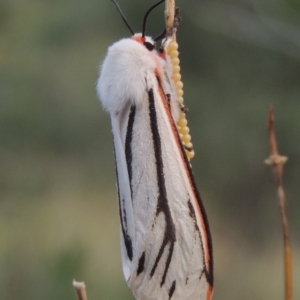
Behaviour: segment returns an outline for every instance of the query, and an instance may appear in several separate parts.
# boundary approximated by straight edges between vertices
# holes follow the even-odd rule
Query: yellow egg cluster
[[[189,128],[187,124],[188,123],[186,118],[185,107],[183,103],[183,84],[181,80],[180,69],[179,62],[180,64],[179,57],[178,46],[177,42],[173,41],[167,46],[167,54],[171,59],[173,71],[172,77],[178,98],[180,108],[181,108],[180,116],[177,125],[178,131],[182,142],[185,148],[187,156],[189,159],[193,158],[195,154],[193,148],[191,141],[191,137],[189,133]]]

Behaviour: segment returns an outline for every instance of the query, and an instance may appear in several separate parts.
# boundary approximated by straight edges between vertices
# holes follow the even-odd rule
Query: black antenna
[[[143,24],[142,37],[146,37],[145,36],[146,27],[147,19],[151,11],[165,1],[166,0],[162,0],[160,1],[151,7],[146,13],[144,17]],[[112,1],[114,0],[110,0]]]
[[[125,17],[122,11],[117,2],[114,1],[116,0],[110,0],[116,7],[119,13],[127,27],[130,31],[132,34],[133,36],[135,33],[132,29]]]

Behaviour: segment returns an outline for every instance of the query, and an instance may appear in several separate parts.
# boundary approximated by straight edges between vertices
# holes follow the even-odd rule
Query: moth
[[[182,140],[177,125],[183,108],[180,102],[180,94],[174,81],[174,70],[168,50],[177,49],[166,31],[155,39],[145,35],[147,19],[151,11],[165,0],[159,1],[148,10],[144,18],[142,33],[135,34],[126,20],[117,3],[113,1],[132,34],[130,38],[121,39],[108,48],[107,54],[100,68],[100,76],[97,83],[97,93],[105,110],[110,114],[113,135],[121,233],[121,247],[123,271],[126,280],[137,300],[210,300],[213,292],[213,267],[212,244],[207,217],[198,191],[187,155],[187,151],[192,151]],[[156,50],[156,42],[163,38],[161,49]]]

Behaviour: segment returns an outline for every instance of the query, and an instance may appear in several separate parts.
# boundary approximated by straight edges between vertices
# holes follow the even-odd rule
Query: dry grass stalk
[[[283,168],[288,158],[279,154],[277,144],[274,125],[275,120],[273,112],[274,108],[270,106],[268,113],[268,125],[269,141],[271,153],[270,157],[264,162],[272,167],[275,178],[280,207],[283,229],[284,248],[285,288],[285,300],[292,300],[292,286],[293,282],[292,273],[292,258],[290,241],[289,234],[289,228],[286,207],[286,203],[285,194],[283,186]]]
[[[75,289],[77,296],[78,300],[88,300],[86,291],[85,284],[84,282],[78,282],[74,280],[73,281],[73,286]]]
[[[175,10],[175,0],[166,0],[165,5],[165,14],[166,31],[169,32],[174,28]],[[176,34],[173,35],[173,40],[176,41]]]

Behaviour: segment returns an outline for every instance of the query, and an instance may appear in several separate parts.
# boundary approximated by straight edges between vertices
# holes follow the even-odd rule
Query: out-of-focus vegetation
[[[74,1],[18,0],[1,0],[0,5],[0,299],[23,300],[76,299],[71,284],[73,278],[86,281],[89,299],[134,299],[123,279],[120,260],[119,233],[113,157],[109,118],[102,110],[94,91],[99,66],[109,44],[130,34],[110,1],[98,0]],[[290,157],[285,170],[284,181],[287,194],[294,262],[295,286],[295,299],[300,298],[300,217],[300,188],[300,2],[296,0],[237,0],[214,1],[177,0],[177,5],[181,6],[183,20],[178,33],[186,103],[190,109],[188,116],[196,153],[192,162],[195,174],[209,217],[214,242],[215,264],[215,299],[273,299],[283,299],[283,273],[281,224],[272,173],[262,162],[269,154],[266,127],[267,106],[274,103],[280,152]],[[133,28],[140,30],[144,12],[154,1],[134,1],[118,0]],[[161,32],[163,25],[163,8],[159,8],[150,16],[148,33],[155,35]]]

